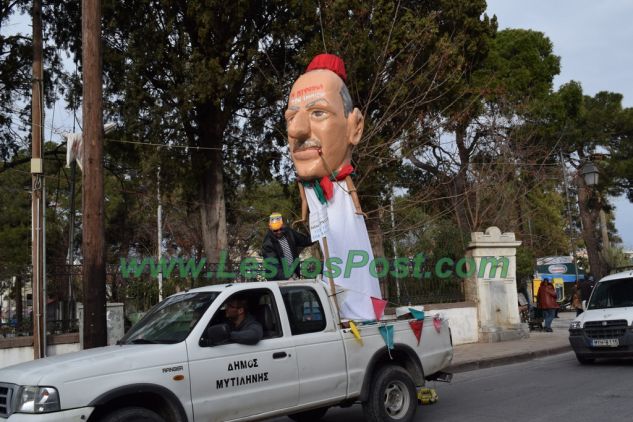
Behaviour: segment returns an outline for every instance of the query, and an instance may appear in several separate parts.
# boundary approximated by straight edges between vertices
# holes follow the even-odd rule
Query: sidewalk
[[[455,346],[452,365],[445,371],[455,373],[462,372],[525,361],[540,357],[568,352],[571,348],[568,338],[569,336],[568,329],[570,321],[575,318],[575,312],[559,312],[559,318],[554,320],[552,325],[553,333],[530,331],[530,338],[512,341],[493,343],[475,343]]]

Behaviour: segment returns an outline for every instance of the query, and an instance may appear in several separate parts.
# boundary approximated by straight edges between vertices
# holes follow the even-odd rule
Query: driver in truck
[[[226,303],[225,315],[230,329],[230,340],[236,343],[248,345],[253,345],[258,343],[263,337],[263,327],[248,311],[248,300],[240,296],[235,296]]]

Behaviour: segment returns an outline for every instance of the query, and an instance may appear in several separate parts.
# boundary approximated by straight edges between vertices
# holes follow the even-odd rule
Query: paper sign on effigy
[[[312,241],[320,241],[322,238],[327,236],[329,232],[329,221],[328,216],[327,209],[325,205],[317,204],[314,209],[310,209],[309,221],[311,238]]]

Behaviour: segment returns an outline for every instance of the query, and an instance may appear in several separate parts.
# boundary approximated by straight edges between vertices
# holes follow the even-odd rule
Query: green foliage
[[[281,212],[286,225],[291,226],[292,222],[300,219],[299,212],[300,208],[299,204],[298,191],[295,185],[286,186],[274,181],[266,184],[257,184],[240,188],[237,195],[237,200],[231,204],[228,212],[230,224],[234,229],[230,235],[232,256],[246,256],[260,253],[263,240],[268,228],[268,216],[274,212]],[[305,226],[294,229],[305,231]]]
[[[536,258],[533,254],[532,250],[524,245],[517,248],[516,255],[516,278],[517,282],[526,279],[531,279],[534,273]]]
[[[611,247],[602,251],[603,258],[607,265],[607,273],[622,271],[626,269],[630,269],[633,265],[633,263],[630,258],[628,258],[621,247]]]
[[[28,1],[23,0],[15,2],[3,2],[0,6],[0,26],[3,30],[0,38],[0,161],[5,161],[16,155],[27,139],[19,131],[27,129],[28,115],[29,108],[24,99],[29,97],[31,86],[31,73],[32,53],[30,36],[19,33],[11,34],[3,27],[14,17],[27,8]]]
[[[601,168],[603,171],[602,175],[606,176],[606,180],[613,181],[612,185],[608,186],[611,194],[625,193],[629,200],[633,202],[633,108],[626,108],[617,113],[614,117],[615,123],[615,132],[613,138],[610,140],[608,148],[610,155],[604,164]]]
[[[14,276],[30,278],[32,225],[31,216],[31,176],[29,164],[22,164],[0,173],[0,240],[0,280],[7,280]],[[49,270],[65,258],[67,250],[65,233],[67,225],[67,211],[66,180],[64,174],[63,163],[55,159],[49,159],[44,161],[49,175],[46,181],[46,240],[47,262],[51,264]],[[55,275],[48,279],[50,287],[49,293],[53,296],[57,293]],[[27,155],[25,150],[20,150],[15,157],[18,161]],[[54,144],[47,143],[44,147],[46,152],[57,148]]]
[[[530,225],[529,232],[525,234],[525,243],[529,243],[532,253],[534,257],[565,255],[570,254],[570,239],[564,230],[566,223],[566,216],[565,212],[566,206],[565,200],[560,193],[552,189],[535,189],[528,194],[526,206],[529,207],[528,213],[530,220]]]
[[[0,241],[0,281],[19,275],[25,275],[31,260],[31,225],[30,208],[31,200],[29,192],[31,184],[31,177],[27,164],[10,172],[0,173],[0,195],[5,199],[0,201]]]
[[[293,59],[306,40],[314,35],[311,19],[317,6],[311,2],[263,1],[259,0],[231,2],[204,0],[181,2],[139,0],[103,1],[104,68],[106,115],[120,123],[119,141],[138,143],[116,147],[138,157],[137,176],[153,179],[158,164],[164,170],[161,179],[166,192],[179,192],[181,201],[194,204],[187,211],[187,217],[198,212],[204,249],[210,259],[226,243],[225,201],[232,202],[240,186],[270,179],[273,173],[279,171],[282,160],[278,149],[281,143],[283,95],[297,71],[296,63]],[[79,12],[76,4],[60,0],[48,2],[47,11],[56,18],[51,26],[51,35],[60,45],[68,48],[80,59]],[[166,146],[157,151],[156,144]]]
[[[489,101],[507,109],[507,113],[514,114],[524,114],[536,100],[541,100],[551,93],[553,84],[553,79],[560,71],[560,57],[553,55],[553,46],[551,42],[543,33],[529,30],[517,29],[507,29],[497,33],[490,47],[490,52],[482,69],[477,71],[474,78],[475,83],[481,87],[483,93]]]
[[[1,164],[0,171],[15,165],[13,161],[21,150],[29,145],[31,125],[30,121],[33,53],[32,44],[32,34],[19,31],[20,29],[31,25],[16,24],[16,22],[28,22],[28,14],[32,12],[31,1],[24,0],[0,1],[0,28],[2,32],[0,36],[0,160]],[[56,47],[52,45],[44,37],[43,54],[44,81],[43,81],[45,105],[50,107],[64,89],[62,82],[63,75],[60,56]],[[14,30],[11,25],[16,25]],[[46,21],[44,15],[44,26]]]

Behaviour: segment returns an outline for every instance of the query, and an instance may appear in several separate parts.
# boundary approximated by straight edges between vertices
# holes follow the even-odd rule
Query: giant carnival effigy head
[[[290,153],[299,178],[305,182],[330,175],[351,161],[353,147],[359,143],[363,132],[364,120],[360,110],[354,107],[346,83],[346,72],[343,60],[335,55],[323,54],[314,57],[304,73],[296,80],[289,96],[287,109],[285,113]]]

